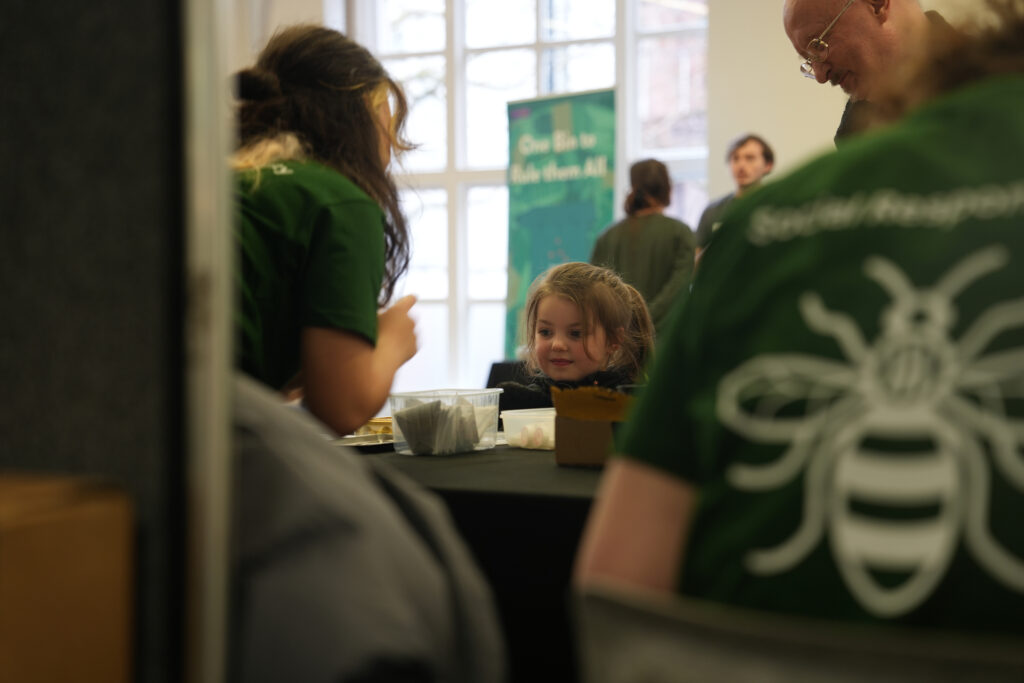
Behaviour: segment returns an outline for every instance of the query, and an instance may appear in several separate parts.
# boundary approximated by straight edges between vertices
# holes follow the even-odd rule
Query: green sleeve
[[[317,214],[306,267],[301,325],[325,327],[355,332],[375,345],[377,334],[377,305],[383,276],[384,260],[383,213],[372,201],[359,199],[322,207]]]

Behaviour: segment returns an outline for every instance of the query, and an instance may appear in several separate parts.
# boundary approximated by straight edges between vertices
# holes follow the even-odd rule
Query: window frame
[[[470,48],[465,45],[465,0],[444,0],[447,37],[442,51],[383,54],[376,49],[377,3],[373,0],[325,0],[324,17],[341,16],[337,8],[343,6],[346,25],[352,28],[351,35],[383,61],[441,55],[445,60],[447,147],[445,168],[429,172],[394,170],[399,188],[413,190],[443,190],[448,199],[448,297],[444,299],[420,299],[424,303],[447,305],[448,325],[447,363],[450,386],[463,387],[482,386],[489,368],[468,368],[470,307],[477,304],[506,304],[505,298],[474,298],[469,291],[467,203],[470,188],[479,186],[506,187],[507,168],[476,168],[468,166],[465,139],[468,84],[465,75],[470,56],[514,49],[532,49],[536,55],[536,97],[558,94],[542,92],[545,50],[567,46],[606,43],[614,45],[617,135],[616,144],[615,195],[616,216],[628,190],[628,167],[633,160],[655,155],[667,165],[674,182],[693,181],[707,188],[708,146],[682,149],[642,149],[637,93],[638,44],[641,39],[680,35],[689,31],[707,31],[707,20],[689,27],[639,32],[636,5],[633,0],[615,0],[615,28],[612,36],[574,40],[543,40],[543,24],[538,18],[533,42]],[[437,388],[416,386],[399,372],[395,390]],[[696,216],[683,217],[676,204],[667,212],[687,221],[695,230]],[[539,18],[542,0],[535,0],[534,10]]]

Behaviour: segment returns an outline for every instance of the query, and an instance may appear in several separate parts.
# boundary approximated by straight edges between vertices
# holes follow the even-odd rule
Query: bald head
[[[784,0],[783,9],[784,29],[800,59],[814,57],[813,68],[816,81],[840,87],[854,99],[870,99],[890,71],[900,66],[907,56],[923,47],[928,22],[917,0],[789,0]],[[814,53],[808,51],[809,44],[827,30],[823,40],[828,49]]]
[[[784,13],[784,23],[788,24],[792,15],[796,13],[812,12],[817,11],[827,15],[835,16],[842,8],[846,4],[846,0],[784,0],[783,15]]]

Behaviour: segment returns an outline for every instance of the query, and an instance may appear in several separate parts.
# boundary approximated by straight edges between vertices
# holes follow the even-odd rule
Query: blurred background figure
[[[666,165],[654,159],[646,159],[633,164],[630,169],[630,190],[625,201],[626,218],[608,228],[598,237],[590,259],[592,264],[612,269],[640,292],[646,302],[656,330],[661,330],[668,312],[676,301],[687,294],[694,267],[695,243],[692,229],[683,222],[664,215],[664,210],[670,205],[672,183]]]
[[[725,211],[732,201],[758,186],[763,178],[773,169],[775,157],[773,149],[762,137],[752,134],[745,134],[732,142],[727,150],[726,159],[736,186],[736,190],[710,203],[701,215],[696,235],[698,258],[707,247],[720,224]]]
[[[698,272],[690,301],[674,320],[630,420],[620,432],[619,452],[606,468],[578,558],[577,577],[583,583],[604,581],[685,594],[751,608],[857,622],[896,623],[963,630],[1024,632],[1024,399],[1024,172],[1019,162],[1024,149],[1024,0],[988,0],[989,20],[968,28],[877,93],[877,103],[903,118],[805,166],[734,204]]]
[[[923,11],[919,0],[784,0],[784,25],[786,33],[803,62],[800,66],[801,73],[807,78],[839,87],[850,96],[835,136],[835,142],[865,129],[871,120],[873,105],[889,73],[926,48],[929,41],[946,40],[954,30],[936,10]]]
[[[232,682],[243,683],[298,681],[309,683],[501,683],[507,679],[503,640],[491,591],[440,499],[397,472],[323,438],[322,429],[308,414],[283,408],[277,395],[239,372],[234,380],[234,532],[232,578]]]

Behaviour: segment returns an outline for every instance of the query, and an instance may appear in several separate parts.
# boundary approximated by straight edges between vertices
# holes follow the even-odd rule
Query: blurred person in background
[[[918,57],[929,56],[874,95],[882,113],[902,119],[866,134],[735,203],[696,277],[694,290],[663,341],[648,384],[617,440],[620,454],[607,465],[577,558],[576,579],[582,584],[603,582],[685,594],[751,608],[870,623],[895,622],[957,629],[1024,632],[1024,387],[1024,169],[1024,0],[987,0],[997,21],[980,21]]]
[[[692,229],[684,223],[663,214],[671,202],[672,183],[667,167],[657,159],[647,159],[633,163],[629,171],[631,188],[623,205],[627,217],[606,229],[598,238],[591,254],[590,263],[612,269],[639,291],[645,300],[656,329],[662,329],[668,312],[676,301],[687,294],[694,267],[695,243]]]
[[[696,233],[697,253],[698,259],[709,244],[726,210],[732,201],[759,186],[763,177],[770,173],[774,165],[775,158],[773,148],[761,137],[754,134],[746,134],[737,138],[729,145],[726,155],[726,161],[736,186],[735,190],[709,204],[701,215]]]
[[[508,679],[503,637],[491,591],[441,499],[393,469],[324,438],[319,424],[307,413],[282,407],[279,397],[251,378],[237,372],[233,386],[233,462],[234,478],[231,593],[231,683],[276,683],[284,680],[311,683],[501,683]]]

